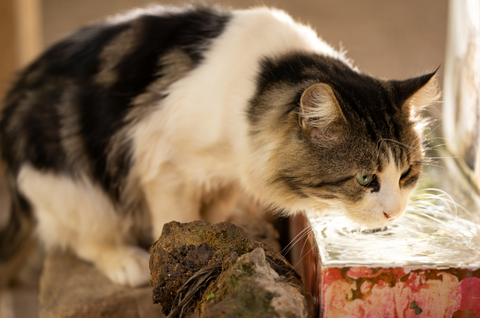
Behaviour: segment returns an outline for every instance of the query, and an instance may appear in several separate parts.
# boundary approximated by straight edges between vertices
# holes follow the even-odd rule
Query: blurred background
[[[262,0],[223,0],[219,1],[202,1],[203,4],[220,4],[228,8],[246,8],[263,5],[275,7],[285,10],[297,20],[312,26],[323,39],[337,49],[344,49],[357,67],[364,72],[383,78],[402,79],[436,69],[444,62],[447,20],[447,0],[361,0]],[[106,16],[153,3],[146,0],[0,0],[0,94],[2,98],[15,77],[15,71],[26,65],[45,49],[77,28]],[[6,291],[0,291],[0,318],[22,317],[28,318],[38,316],[38,282],[34,274],[27,282]],[[4,181],[0,173],[0,229],[9,217],[9,204]],[[180,5],[200,2],[172,1],[158,1],[154,3]],[[443,84],[443,68],[439,69],[439,83]]]

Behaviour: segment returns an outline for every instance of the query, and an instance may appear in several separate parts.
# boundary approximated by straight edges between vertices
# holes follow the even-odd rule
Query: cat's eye
[[[356,179],[359,184],[365,187],[369,185],[374,179],[376,175],[374,174],[369,174],[359,173],[356,175]]]
[[[410,165],[404,169],[401,174],[401,178],[405,177],[410,171],[411,169],[411,165]]]

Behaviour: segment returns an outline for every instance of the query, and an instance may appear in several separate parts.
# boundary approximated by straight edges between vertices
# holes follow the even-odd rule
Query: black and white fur
[[[423,150],[411,102],[421,100],[421,106],[434,99],[430,85],[433,74],[401,82],[377,80],[358,72],[345,57],[321,40],[312,29],[295,22],[284,12],[265,8],[237,11],[193,7],[184,9],[154,7],[135,11],[83,28],[52,47],[22,73],[7,97],[1,125],[1,149],[13,198],[11,224],[20,229],[24,219],[35,216],[37,233],[47,249],[71,249],[80,257],[93,263],[115,282],[132,286],[144,285],[149,279],[149,254],[137,245],[147,245],[160,235],[163,225],[170,221],[188,222],[203,217],[213,222],[226,220],[240,191],[287,214],[326,207],[345,208],[352,219],[363,225],[382,226],[403,213],[410,192],[418,178]],[[3,261],[11,256],[20,242],[15,230],[0,232]],[[377,173],[375,186],[358,186],[354,175],[361,171]],[[410,165],[418,169],[405,180],[401,172]],[[394,140],[407,146],[398,149],[378,140]]]

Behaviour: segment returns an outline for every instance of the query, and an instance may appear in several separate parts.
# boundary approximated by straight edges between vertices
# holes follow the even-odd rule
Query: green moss
[[[238,283],[240,279],[240,276],[232,275],[229,279],[229,283],[230,287],[235,288]]]
[[[236,287],[239,281],[242,280],[247,277],[254,275],[256,272],[253,266],[243,263],[241,263],[237,268],[241,270],[243,272],[240,274],[234,274],[229,277],[229,284],[228,288],[232,288]]]
[[[210,301],[208,300],[215,298],[215,294],[212,292],[214,291],[210,292],[211,293],[207,296],[206,301]]]
[[[252,279],[246,278],[236,285],[234,289],[230,291],[230,297],[236,300],[239,305],[234,308],[231,313],[231,317],[249,317],[253,318],[268,317],[272,317],[276,316],[270,304],[275,295],[272,293],[256,285],[256,282]]]
[[[239,269],[243,272],[249,276],[254,275],[256,272],[254,268],[253,267],[243,263],[242,262],[239,266]]]

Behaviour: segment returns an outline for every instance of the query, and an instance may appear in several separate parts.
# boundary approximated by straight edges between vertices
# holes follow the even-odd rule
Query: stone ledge
[[[46,255],[43,272],[40,279],[40,294],[39,299],[40,305],[39,318],[94,318],[99,317],[106,318],[110,317],[121,318],[148,318],[152,317],[159,318],[165,317],[162,312],[160,305],[152,305],[152,290],[151,286],[134,289],[114,284],[106,277],[91,265],[70,254],[52,254]]]

